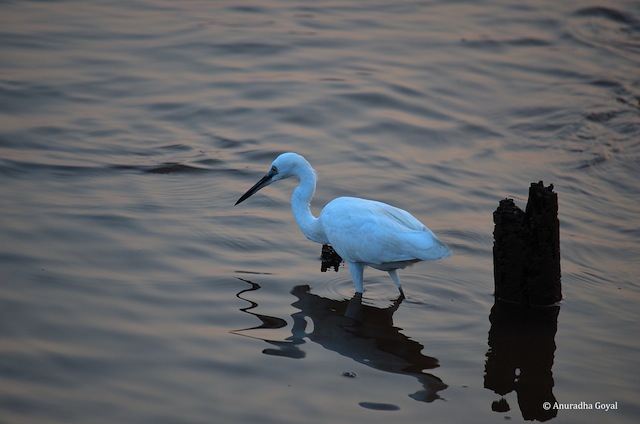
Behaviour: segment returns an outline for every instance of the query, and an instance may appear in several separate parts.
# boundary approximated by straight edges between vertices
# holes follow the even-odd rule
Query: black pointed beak
[[[272,183],[274,174],[269,172],[244,194],[237,201],[234,206],[242,202],[264,187],[265,187]]]

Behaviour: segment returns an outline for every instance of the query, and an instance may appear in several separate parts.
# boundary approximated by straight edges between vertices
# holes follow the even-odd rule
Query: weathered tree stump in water
[[[496,299],[513,302],[524,305],[549,305],[562,300],[561,285],[558,207],[558,200],[552,184],[546,187],[540,182],[531,184],[527,206],[524,212],[514,204],[513,199],[503,199],[493,214],[494,225],[494,244],[493,248],[495,292]]]
[[[335,251],[332,246],[327,244],[323,244],[321,252],[321,272],[325,272],[329,269],[333,267],[335,271],[338,272],[342,259]]]

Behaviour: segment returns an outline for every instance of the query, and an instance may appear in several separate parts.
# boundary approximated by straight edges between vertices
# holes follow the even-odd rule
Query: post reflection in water
[[[274,347],[262,350],[264,354],[300,359],[306,356],[301,347],[306,339],[315,342],[327,349],[378,370],[415,377],[423,387],[409,396],[418,401],[431,402],[440,398],[438,392],[448,387],[441,379],[423,371],[439,367],[438,359],[421,354],[424,346],[402,334],[399,328],[393,326],[393,315],[403,301],[399,298],[392,306],[383,309],[363,304],[361,294],[357,294],[349,300],[331,300],[310,293],[310,287],[306,285],[293,287],[292,294],[298,299],[291,305],[300,310],[292,315],[293,321],[291,336],[282,341],[260,338]],[[261,288],[258,284],[242,279],[252,286],[238,293],[237,297],[252,304],[239,310],[256,316],[263,324],[254,327],[233,331],[234,334],[251,336],[245,333],[258,329],[277,329],[288,325],[284,319],[259,314],[251,311],[259,305],[241,296],[245,293]],[[307,318],[313,322],[313,331],[307,332]]]
[[[493,402],[492,409],[497,412],[507,412],[510,408],[504,396],[515,390],[522,417],[526,420],[548,421],[558,415],[554,408],[545,409],[543,405],[548,401],[552,406],[556,400],[552,390],[554,384],[552,368],[556,346],[555,341],[560,306],[536,307],[524,308],[520,306],[498,301],[492,307],[490,315],[491,328],[488,337],[489,349],[486,356],[484,387],[501,396],[501,399]]]

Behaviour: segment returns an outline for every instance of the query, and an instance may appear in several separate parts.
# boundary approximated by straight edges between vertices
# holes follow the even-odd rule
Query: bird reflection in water
[[[424,346],[402,334],[399,329],[393,325],[393,315],[403,301],[402,296],[387,308],[379,308],[362,303],[362,294],[356,293],[354,297],[348,300],[332,300],[310,293],[310,286],[302,285],[293,288],[292,293],[297,299],[292,305],[300,311],[292,314],[293,324],[290,336],[283,341],[260,338],[274,347],[263,349],[264,354],[298,359],[306,357],[302,346],[307,339],[319,344],[325,348],[350,358],[357,362],[378,370],[415,377],[423,388],[409,396],[418,401],[431,402],[440,398],[438,392],[448,387],[441,379],[423,371],[439,367],[438,359],[421,354]],[[250,306],[239,310],[255,316],[262,322],[259,326],[233,331],[233,334],[249,336],[250,330],[265,329],[276,329],[285,327],[288,323],[281,318],[262,315],[252,311],[258,304],[244,297],[243,294],[260,289],[258,284],[241,279],[252,286],[238,293],[237,297],[250,303]],[[313,323],[313,331],[307,331],[307,319]]]

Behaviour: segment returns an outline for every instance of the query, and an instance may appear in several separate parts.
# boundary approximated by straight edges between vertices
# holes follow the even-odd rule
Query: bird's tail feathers
[[[452,252],[450,248],[440,240],[436,239],[433,246],[426,252],[428,257],[422,260],[434,260],[446,258],[452,256]]]
[[[432,232],[431,234],[433,236],[428,238],[428,245],[422,245],[420,249],[419,259],[426,261],[431,261],[446,258],[452,256],[452,252],[450,248],[444,243],[439,240]]]

